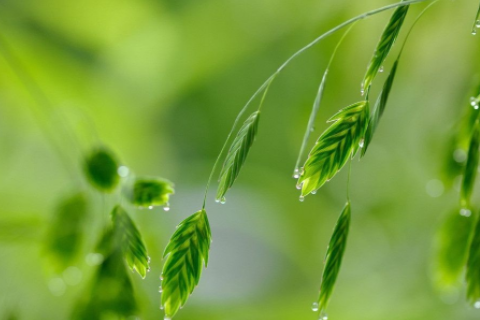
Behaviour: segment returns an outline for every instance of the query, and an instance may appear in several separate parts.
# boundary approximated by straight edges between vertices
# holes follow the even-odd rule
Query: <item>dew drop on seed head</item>
[[[164,211],[169,211],[170,209],[170,208],[169,204],[166,204],[163,208]]]
[[[299,183],[297,184],[296,185],[296,189],[298,190],[302,189],[302,187],[303,183]]]
[[[217,203],[220,203],[220,199],[215,199],[216,204]]]
[[[361,95],[362,97],[365,93],[365,90],[363,88],[360,90]]]
[[[148,209],[151,210],[155,207],[152,206],[148,206]]]
[[[300,196],[299,199],[300,202],[303,202],[305,198],[304,196]]]
[[[328,320],[328,315],[324,312],[322,312],[319,317],[319,320]]]
[[[465,217],[470,217],[471,215],[471,211],[469,209],[463,208],[460,211],[460,215],[464,216]]]
[[[145,270],[148,272],[152,271],[151,270],[151,268],[149,267]]]
[[[162,305],[160,305],[160,309],[163,310],[164,308],[164,306]]]
[[[165,315],[164,320],[171,320],[171,318],[166,316]]]
[[[222,197],[220,201],[221,204],[225,204],[226,202],[226,198],[224,197]]]
[[[315,301],[312,305],[311,309],[315,312],[319,310],[319,304],[316,302]]]
[[[159,278],[162,282],[164,279],[163,274],[162,276],[161,274]]]
[[[362,138],[359,142],[359,147],[362,148],[364,147],[364,141],[366,141]]]
[[[314,190],[310,193],[314,195],[317,193],[317,190]]]
[[[480,20],[476,20],[475,24],[476,28],[480,28]]]
[[[472,31],[472,35],[476,35],[477,33],[477,31],[475,27]]]
[[[159,286],[159,291],[157,292],[162,293],[163,289],[162,286]]]
[[[150,263],[151,261],[151,260],[150,256],[147,256],[147,262]]]
[[[379,72],[382,73],[384,72],[384,66],[382,66],[379,68]]]
[[[293,174],[293,178],[298,179],[300,176],[300,170],[297,168],[296,167]]]

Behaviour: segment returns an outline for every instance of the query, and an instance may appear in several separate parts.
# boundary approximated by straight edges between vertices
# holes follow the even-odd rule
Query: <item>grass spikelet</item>
[[[115,239],[122,252],[126,262],[130,269],[137,271],[142,278],[145,278],[148,270],[149,272],[149,259],[146,247],[139,231],[125,210],[120,206],[116,206],[112,212],[112,219]]]
[[[239,173],[241,168],[245,161],[257,133],[260,113],[261,112],[255,110],[243,124],[231,145],[225,160],[220,176],[220,181],[215,200],[223,202],[226,193],[233,184]]]
[[[349,230],[351,214],[351,209],[350,202],[347,202],[337,222],[330,240],[325,259],[325,266],[323,271],[320,292],[318,299],[318,308],[320,313],[324,313],[327,307],[331,295],[333,291],[338,274],[340,269],[343,256],[346,247]]]
[[[470,245],[467,263],[466,279],[467,285],[467,300],[476,308],[480,308],[480,219],[477,219],[472,239]]]
[[[76,307],[70,319],[78,320],[93,319],[125,319],[135,314],[138,309],[132,283],[123,260],[122,254],[120,250],[115,250],[108,254],[96,271],[87,293],[83,295]],[[109,237],[112,233],[106,233],[105,236]],[[102,240],[108,241],[106,238]]]
[[[477,173],[477,169],[479,160],[480,132],[480,125],[478,119],[474,125],[470,141],[467,160],[465,168],[461,190],[461,198],[460,202],[462,207],[469,207],[470,203],[470,200],[473,190]]]
[[[91,185],[103,192],[111,192],[117,185],[119,181],[119,176],[117,172],[118,167],[118,163],[115,156],[108,150],[101,148],[93,151],[85,160],[84,167],[87,178]]]
[[[165,318],[172,318],[177,312],[186,302],[189,296],[199,282],[201,276],[203,264],[208,266],[208,257],[211,239],[211,233],[206,211],[202,209],[189,217],[179,224],[176,231],[171,238],[164,252],[165,262],[162,272],[162,290],[161,305],[165,308]]]
[[[409,9],[409,5],[405,5],[397,8],[392,15],[386,27],[383,32],[366,72],[362,85],[362,92],[368,92],[370,86],[388,55],[397,38]]]
[[[165,205],[168,209],[168,203],[170,195],[174,194],[174,190],[173,183],[167,180],[158,178],[151,178],[147,179],[141,178],[137,178],[133,183],[133,185],[128,187],[126,190],[127,197],[131,203],[139,207],[147,207],[151,208],[154,206],[160,206]]]
[[[50,224],[46,242],[47,244],[46,249],[52,257],[55,262],[56,271],[59,272],[72,265],[74,259],[79,252],[83,235],[86,219],[88,215],[87,201],[86,196],[82,193],[77,193],[63,200],[56,209],[52,222]]]
[[[360,101],[341,110],[328,120],[334,122],[328,129],[324,131],[317,141],[310,153],[304,165],[302,173],[298,181],[299,188],[301,185],[301,196],[303,197],[320,188],[324,183],[332,178],[345,164],[349,157],[353,157],[362,143],[365,133],[369,116],[369,106],[368,101]]]
[[[437,256],[436,277],[437,283],[440,287],[445,288],[453,287],[459,284],[459,279],[467,260],[470,241],[475,221],[472,215],[470,209],[464,209],[460,210],[455,210],[449,214],[439,231],[437,238]],[[468,210],[466,215],[464,210]]]
[[[384,84],[383,88],[375,104],[374,110],[372,115],[369,121],[367,129],[364,140],[364,147],[362,148],[361,155],[363,157],[372,139],[381,117],[385,109],[397,70],[399,60],[397,59],[393,65],[389,75],[386,80]]]

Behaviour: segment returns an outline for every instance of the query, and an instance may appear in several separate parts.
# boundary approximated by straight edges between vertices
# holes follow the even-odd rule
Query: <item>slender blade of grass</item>
[[[463,180],[461,188],[461,198],[460,202],[462,207],[470,207],[470,201],[474,186],[478,168],[479,157],[480,137],[480,127],[479,120],[476,120],[471,136],[468,154],[467,160],[463,177]]]
[[[328,305],[329,300],[335,286],[335,283],[341,266],[342,260],[346,247],[350,224],[351,216],[351,209],[350,202],[347,202],[337,222],[330,240],[325,259],[325,266],[323,271],[320,292],[318,299],[318,308],[320,313],[324,313]]]
[[[480,307],[480,219],[477,218],[477,221],[474,230],[472,240],[470,244],[466,269],[467,295],[467,299],[470,303],[476,307]]]
[[[369,121],[364,141],[364,145],[361,152],[361,156],[364,156],[371,141],[375,132],[381,117],[385,109],[397,70],[399,60],[397,59],[393,65],[389,75],[386,80],[384,84],[383,88],[375,104],[373,113]]]
[[[203,264],[208,266],[208,258],[211,239],[211,233],[206,211],[202,209],[189,217],[179,224],[176,231],[171,238],[164,252],[165,261],[162,273],[162,291],[161,304],[165,311],[165,315],[166,319],[171,319],[186,302],[189,296],[199,282],[201,276]]]
[[[388,55],[397,38],[409,9],[409,5],[399,7],[395,10],[383,32],[366,72],[362,85],[362,92],[368,92],[370,86]]]
[[[225,194],[235,181],[246,159],[250,149],[255,139],[257,133],[260,114],[259,111],[254,111],[243,124],[231,145],[225,160],[220,176],[220,181],[216,197],[217,201],[224,201]]]
[[[332,178],[345,164],[349,157],[353,157],[357,151],[365,134],[369,115],[369,106],[368,101],[360,101],[341,110],[328,120],[334,122],[328,129],[323,132],[312,149],[304,165],[303,170],[298,181],[298,187],[301,188],[301,198],[320,188],[324,183]]]
[[[468,210],[466,214],[457,209],[450,213],[444,222],[437,235],[437,254],[436,281],[439,286],[443,288],[448,288],[460,285],[459,279],[466,264],[473,229],[475,222],[470,209],[461,209]]]
[[[299,166],[301,161],[304,154],[304,151],[308,142],[310,135],[313,130],[314,125],[319,108],[321,103],[326,82],[330,67],[333,61],[340,46],[347,35],[355,24],[352,24],[342,36],[335,47],[323,75],[317,92],[309,118],[308,124],[302,142],[295,166],[294,174],[294,178],[298,179],[300,170],[299,171]]]

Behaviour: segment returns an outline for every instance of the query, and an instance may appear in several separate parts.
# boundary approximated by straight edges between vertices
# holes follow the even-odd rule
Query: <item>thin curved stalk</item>
[[[305,151],[306,146],[308,142],[310,135],[313,130],[314,125],[323,95],[324,90],[327,77],[330,67],[338,50],[343,41],[354,25],[353,23],[342,36],[335,47],[327,65],[317,92],[309,119],[306,131],[305,132],[300,150],[297,159],[295,166],[294,173],[294,178],[298,178],[300,173],[300,168],[299,170],[300,163]]]
[[[362,20],[382,12],[399,7],[428,1],[429,0],[411,0],[407,1],[404,1],[372,10],[352,18],[340,24],[321,35],[297,51],[284,62],[255,92],[240,111],[235,119],[232,127],[215,161],[209,176],[204,196],[203,207],[204,209],[206,205],[206,200],[210,184],[219,162],[238,123],[245,112],[251,103],[266,87],[270,85],[273,80],[290,62],[307,50],[312,47],[325,38],[334,33],[352,24],[357,21]]]

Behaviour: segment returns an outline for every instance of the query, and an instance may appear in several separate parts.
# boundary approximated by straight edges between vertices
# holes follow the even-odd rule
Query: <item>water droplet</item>
[[[128,176],[129,175],[129,171],[130,171],[128,167],[124,166],[120,166],[119,168],[118,166],[117,172],[120,177],[124,178]]]
[[[171,318],[166,316],[165,315],[164,320],[171,320]]]
[[[163,274],[162,276],[161,274],[159,278],[162,282],[164,279]]]
[[[149,206],[148,209],[151,210],[155,207],[152,206]]]
[[[63,273],[63,278],[66,284],[71,285],[69,286],[74,286],[80,283],[82,279],[82,271],[78,268],[74,266],[69,266]]]
[[[301,190],[303,185],[303,183],[298,183],[297,185],[296,183],[296,188],[297,190]]]
[[[328,315],[323,311],[322,311],[319,317],[319,320],[328,320]]]
[[[90,253],[86,255],[85,260],[87,264],[91,266],[95,266],[100,264],[103,262],[104,258],[102,254],[98,253]]]
[[[147,256],[147,262],[150,263],[151,261],[151,257],[149,256]]]
[[[167,212],[168,211],[170,210],[170,205],[167,203],[163,208],[163,210]]]
[[[359,142],[359,147],[361,148],[365,147],[364,146],[365,141],[363,137]]]
[[[479,309],[480,309],[480,300],[477,300],[474,304],[474,308]]]
[[[475,25],[476,28],[480,28],[480,20],[476,20]]]
[[[365,90],[363,88],[360,90],[361,95],[362,97],[365,93]]]
[[[461,149],[456,149],[453,154],[453,157],[456,162],[461,163],[465,162],[467,158],[467,154],[465,150]]]
[[[311,307],[312,311],[313,311],[315,312],[319,310],[319,304],[316,302],[315,301],[312,305],[312,309]]]
[[[220,203],[220,199],[216,198],[218,199],[215,199],[216,204],[217,203]]]
[[[226,202],[226,198],[224,197],[222,197],[220,201],[221,204],[225,204]]]
[[[314,195],[317,193],[317,190],[314,190],[310,193]]]
[[[157,292],[162,293],[163,289],[162,286],[159,286],[159,291]]]
[[[472,107],[476,110],[480,109],[479,108],[479,105],[477,104]]]
[[[472,35],[476,35],[477,33],[477,31],[475,27],[472,31]]]
[[[443,182],[437,179],[432,179],[426,183],[426,190],[427,194],[434,198],[437,197],[441,196],[444,192],[444,187]]]
[[[160,305],[160,309],[163,310],[164,308],[164,306],[162,305]]]
[[[470,217],[471,215],[471,211],[469,209],[463,208],[460,211],[460,215],[464,216],[465,217]]]
[[[299,199],[300,202],[303,202],[305,198],[304,196],[300,196]]]
[[[382,66],[379,68],[379,72],[382,73],[384,72],[384,66]]]
[[[66,285],[62,278],[53,278],[49,281],[48,286],[48,287],[52,294],[56,296],[61,296],[65,293],[66,289]]]
[[[300,176],[300,170],[297,168],[296,167],[293,174],[293,178],[298,179]]]
[[[149,267],[145,270],[148,272],[152,271],[151,270],[151,268]]]

